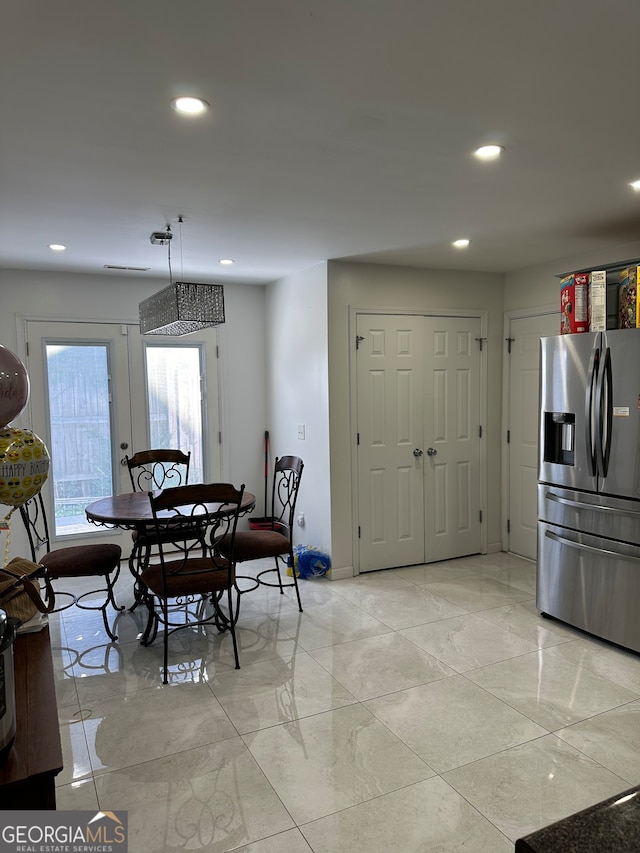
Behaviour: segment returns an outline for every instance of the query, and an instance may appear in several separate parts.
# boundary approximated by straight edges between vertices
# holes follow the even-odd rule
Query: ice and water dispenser
[[[559,412],[544,412],[544,461],[552,463],[567,465],[574,465],[575,417],[575,413]]]

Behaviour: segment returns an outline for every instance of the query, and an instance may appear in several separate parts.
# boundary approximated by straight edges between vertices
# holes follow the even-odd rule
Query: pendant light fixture
[[[139,304],[140,330],[142,334],[184,336],[225,322],[223,286],[218,284],[208,284],[178,281],[174,282],[172,278],[171,257],[171,242],[174,237],[169,224],[164,232],[153,232],[150,237],[151,244],[167,246],[167,251],[170,285]],[[180,227],[180,248],[182,256],[182,215],[178,220]]]

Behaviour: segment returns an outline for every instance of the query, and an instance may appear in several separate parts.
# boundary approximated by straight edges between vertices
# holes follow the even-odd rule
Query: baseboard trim
[[[339,580],[346,579],[354,577],[354,572],[352,566],[346,566],[348,567],[334,568],[331,569],[329,575],[330,580]]]

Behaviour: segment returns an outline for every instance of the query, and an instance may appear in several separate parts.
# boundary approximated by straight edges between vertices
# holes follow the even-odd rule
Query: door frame
[[[442,309],[434,310],[420,308],[368,307],[364,305],[349,306],[348,329],[349,365],[349,399],[351,484],[352,552],[353,577],[360,574],[358,538],[358,517],[359,501],[357,447],[357,385],[356,350],[357,318],[359,314],[400,315],[415,315],[425,317],[464,317],[476,319],[480,321],[482,343],[486,345],[488,334],[488,310]],[[487,358],[480,358],[480,419],[483,426],[483,433],[480,443],[480,498],[484,521],[481,527],[481,552],[486,553],[488,536],[487,532],[486,513],[488,494],[486,441],[486,428],[488,407],[487,392]]]
[[[559,314],[558,305],[546,305],[523,309],[516,309],[503,313],[503,353],[502,398],[503,402],[502,411],[502,439],[501,466],[502,470],[501,481],[501,536],[503,550],[509,551],[509,536],[508,525],[510,501],[510,457],[507,436],[511,420],[510,373],[510,363],[507,343],[511,336],[511,325],[513,321],[523,319],[554,314]]]
[[[52,331],[57,323],[74,324],[80,327],[94,324],[129,326],[138,325],[138,320],[102,317],[82,318],[32,314],[15,314],[16,330],[16,353],[24,364],[28,364],[27,347],[27,327],[29,322],[52,323]],[[226,375],[222,363],[221,345],[218,328],[216,332],[216,349],[215,353],[217,400],[215,406],[218,413],[218,427],[212,431],[218,433],[217,449],[211,449],[205,459],[205,473],[208,468],[214,469],[217,465],[223,478],[228,465],[224,446],[221,441],[223,416],[222,409]],[[33,418],[30,398],[25,409],[16,421],[28,428],[33,429]],[[208,436],[211,431],[211,419],[209,415],[209,405],[206,405],[203,414],[203,435]],[[209,394],[207,377],[212,371],[207,372],[206,359],[203,368],[203,374],[206,385],[205,393]],[[88,537],[103,535],[106,531],[97,530],[95,534],[83,534]],[[218,458],[216,463],[214,459],[215,454]],[[147,393],[145,377],[145,394]]]

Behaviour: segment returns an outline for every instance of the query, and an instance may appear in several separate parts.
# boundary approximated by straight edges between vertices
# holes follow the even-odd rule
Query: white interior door
[[[508,453],[508,551],[532,559],[536,559],[537,541],[537,479],[539,412],[539,342],[541,337],[559,333],[558,314],[546,314],[510,320],[509,333],[511,352],[509,356]]]
[[[426,317],[411,315],[357,315],[356,326],[359,343],[356,372],[359,568],[363,571],[423,563],[481,551],[480,492],[480,355],[477,340],[480,336],[480,322],[478,318]]]
[[[422,316],[366,315],[357,316],[357,335],[360,340],[357,362],[358,475],[359,503],[359,554],[361,571],[420,563],[424,557],[424,511],[422,461],[413,451],[422,447],[424,375]]]
[[[480,365],[478,341],[481,331],[480,320],[475,318],[425,317],[424,321],[426,357],[425,396],[425,561],[430,562],[476,553],[481,549],[480,440]]]

